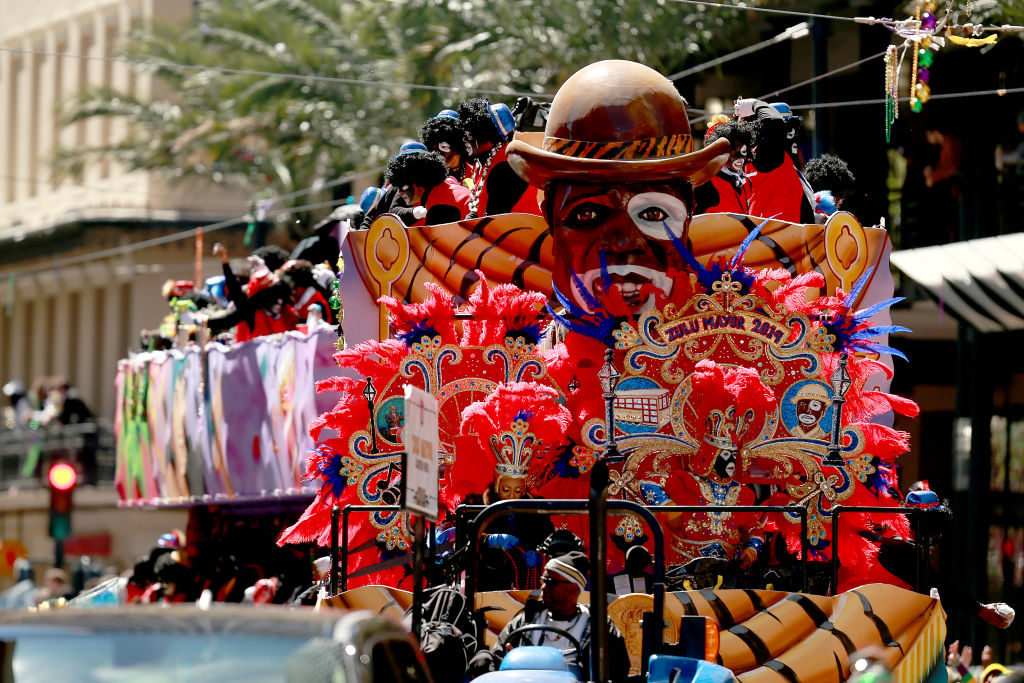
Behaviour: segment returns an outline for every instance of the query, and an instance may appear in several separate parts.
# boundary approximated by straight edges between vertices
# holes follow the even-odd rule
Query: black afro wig
[[[505,141],[497,127],[492,120],[488,101],[480,98],[473,98],[459,102],[457,109],[458,114],[465,130],[471,133],[476,141],[497,143]]]
[[[705,146],[709,145],[719,139],[723,138],[728,140],[732,144],[746,144],[748,148],[752,146],[753,133],[749,124],[740,120],[731,120],[715,125],[705,136]]]
[[[397,188],[414,185],[425,188],[431,188],[443,182],[448,174],[444,160],[438,153],[413,152],[397,155],[388,162],[385,172],[386,181]]]
[[[856,180],[845,161],[835,155],[826,154],[811,160],[806,165],[804,174],[808,182],[815,191],[831,191],[836,198],[842,197],[850,193],[854,189]]]
[[[447,143],[452,150],[460,152],[464,150],[464,131],[461,121],[447,117],[436,117],[425,121],[419,132],[419,137],[422,143],[431,151],[437,151],[440,143]]]

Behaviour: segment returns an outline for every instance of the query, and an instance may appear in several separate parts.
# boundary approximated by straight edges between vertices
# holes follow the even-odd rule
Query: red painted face
[[[669,233],[684,241],[690,218],[691,193],[687,182],[674,183],[621,183],[607,184],[585,183],[557,184],[549,188],[549,217],[553,226],[555,266],[553,278],[556,287],[580,306],[589,309],[571,282],[571,273],[575,273],[599,303],[604,295],[601,274],[601,254],[604,250],[612,287],[616,287],[635,314],[653,305],[653,296],[641,292],[644,285],[652,284],[667,295],[673,285],[667,274],[669,268],[682,270],[682,260],[672,243]]]

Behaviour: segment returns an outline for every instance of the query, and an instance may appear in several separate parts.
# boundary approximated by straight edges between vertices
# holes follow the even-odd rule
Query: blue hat
[[[515,122],[514,117],[509,107],[504,104],[501,103],[489,105],[488,107],[492,121],[503,138],[507,138],[515,129]]]
[[[369,211],[377,202],[381,194],[381,189],[377,187],[368,187],[362,192],[359,202],[360,209],[365,213]]]
[[[399,156],[404,154],[420,152],[427,152],[429,151],[423,143],[414,141],[403,144],[395,156]]]
[[[931,508],[940,506],[940,502],[936,492],[929,490],[910,491],[906,497],[906,505],[921,508]]]
[[[169,532],[161,535],[158,539],[157,546],[163,548],[179,549],[181,546],[181,540],[177,534],[173,532]]]
[[[793,115],[792,110],[788,104],[784,102],[777,102],[770,105],[778,111],[782,115],[784,119],[790,119]]]
[[[457,112],[453,110],[449,109],[445,109],[438,113],[435,118],[447,118],[457,120],[459,120],[459,116]]]

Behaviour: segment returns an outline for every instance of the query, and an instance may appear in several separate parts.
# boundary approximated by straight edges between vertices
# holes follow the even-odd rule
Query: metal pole
[[[425,541],[424,526],[424,517],[417,514],[414,526],[414,556],[413,577],[412,630],[414,636],[419,642],[420,636],[420,628],[422,616],[423,591],[422,586],[423,564],[424,558],[423,545]]]
[[[63,539],[55,539],[54,544],[54,568],[62,569],[64,565],[64,543]]]
[[[341,591],[344,592],[348,590],[348,558],[349,536],[348,518],[351,506],[346,506],[342,512],[341,529],[342,539],[340,552],[341,556],[341,574],[340,579]]]
[[[605,458],[596,462],[592,470],[589,506],[590,522],[591,556],[590,599],[592,649],[591,650],[591,680],[601,683],[610,682],[607,621],[607,491],[609,476],[608,466]],[[610,447],[606,454],[611,453],[614,445],[611,441],[612,425],[609,421],[608,426]]]
[[[340,510],[339,506],[335,505],[331,511],[331,563],[330,586],[330,593],[332,596],[337,594],[338,590],[338,541]]]

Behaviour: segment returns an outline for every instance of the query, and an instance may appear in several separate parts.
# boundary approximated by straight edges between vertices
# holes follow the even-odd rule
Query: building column
[[[96,11],[90,16],[92,37],[88,54],[93,58],[88,61],[87,84],[90,89],[110,87],[108,75],[111,64],[102,59],[109,57],[107,36],[106,15],[101,11]],[[86,123],[86,147],[100,147],[108,144],[109,120],[104,117],[91,117]],[[90,163],[86,170],[86,182],[107,177],[109,173],[109,164],[101,159]]]
[[[102,323],[105,342],[97,355],[97,361],[100,365],[100,402],[97,406],[96,413],[104,415],[113,415],[115,403],[115,388],[114,384],[118,360],[123,356],[124,352],[120,347],[122,339],[123,316],[127,314],[122,309],[122,284],[130,280],[130,277],[110,277],[103,291],[104,297]]]
[[[34,132],[38,125],[34,117],[36,106],[35,90],[33,79],[38,55],[32,54],[33,44],[26,40],[18,46],[26,51],[18,56],[20,67],[17,71],[18,80],[16,90],[16,117],[13,123],[15,140],[14,193],[16,201],[33,196],[33,178],[36,172],[35,163],[32,153]]]
[[[54,55],[57,51],[57,35],[52,29],[48,29],[45,34],[43,45],[47,55],[41,57],[38,85],[39,95],[39,104],[37,138],[37,194],[47,194],[55,187],[52,181],[53,175],[49,163],[56,140],[56,127],[53,123],[59,100],[58,57]]]
[[[16,137],[14,129],[15,84],[16,80],[12,71],[13,63],[12,52],[0,52],[0,135],[4,136],[0,150],[0,202],[5,204],[14,200],[14,185],[13,181],[14,171],[13,150]]]
[[[84,400],[97,414],[108,414],[100,410],[101,389],[97,375],[99,368],[99,355],[104,338],[102,321],[98,317],[100,312],[96,304],[98,290],[89,283],[98,282],[102,283],[107,276],[105,267],[90,262],[86,267],[86,275],[82,281],[84,285],[79,292],[79,328],[71,333],[73,341],[78,347],[79,368],[76,379]]]
[[[66,101],[78,92],[85,82],[83,78],[85,67],[85,60],[66,57],[61,59],[59,96],[62,101]],[[71,18],[66,25],[66,44],[64,50],[67,54],[82,54],[83,45],[82,28],[76,18]],[[84,139],[84,121],[62,127],[59,136],[59,142],[62,147],[73,148],[82,146]]]
[[[70,347],[73,342],[72,337],[77,332],[69,327],[70,313],[70,302],[67,290],[66,277],[61,273],[57,279],[58,284],[55,295],[55,299],[53,327],[50,333],[50,342],[53,348],[53,373],[67,377],[69,381],[75,381],[71,376],[70,355]]]

